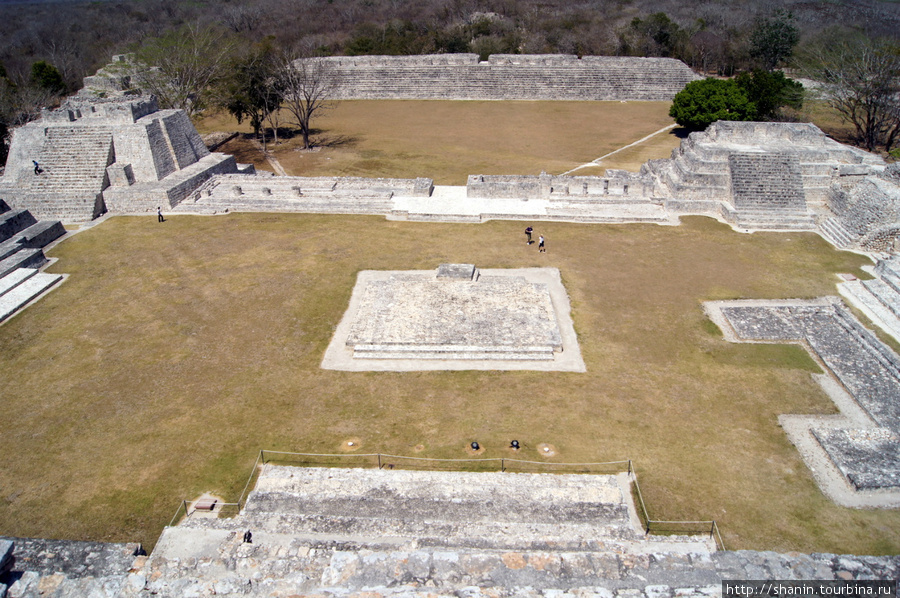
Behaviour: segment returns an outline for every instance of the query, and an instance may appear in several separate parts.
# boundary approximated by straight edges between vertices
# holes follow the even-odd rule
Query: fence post
[[[627,472],[629,476],[631,476],[633,472],[632,465],[632,461],[630,458],[628,461],[628,468]]]
[[[505,459],[503,458],[501,458],[501,472],[505,472]]]
[[[260,452],[260,459],[263,464],[267,463],[266,462],[264,455],[264,449],[261,449]]]
[[[382,468],[381,453],[379,453],[377,454],[378,464],[378,468],[380,469]]]

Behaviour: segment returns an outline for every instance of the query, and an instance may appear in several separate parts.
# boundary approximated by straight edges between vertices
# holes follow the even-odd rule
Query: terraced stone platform
[[[869,280],[850,280],[839,284],[838,289],[842,296],[861,311],[882,329],[896,339],[900,340],[900,258],[896,256],[889,256],[878,260],[873,272],[877,278]]]
[[[434,369],[527,369],[585,371],[569,313],[568,299],[556,269],[535,268],[504,270],[478,270],[472,265],[457,269],[468,272],[466,276],[442,276],[441,272],[453,269],[444,264],[438,271],[365,271],[360,273],[347,311],[323,359],[322,368],[359,371],[372,370],[404,371]]]
[[[861,495],[866,506],[900,506],[900,357],[857,321],[837,297],[808,301],[740,301],[707,303],[707,311],[724,332],[727,339],[737,342],[798,342],[804,345],[831,375],[838,386],[837,401],[842,414],[839,418],[802,418],[798,416],[782,416],[782,424],[800,450],[824,492],[842,504],[854,505],[854,494]],[[811,449],[824,451],[831,468],[816,468],[809,462]],[[835,487],[834,480],[823,477],[837,472],[845,483]]]
[[[406,471],[398,469],[307,468],[265,464],[243,510],[235,517],[217,517],[197,512],[164,531],[151,555],[132,557],[136,546],[20,540],[22,557],[8,577],[0,577],[15,598],[36,598],[49,595],[59,598],[180,598],[190,596],[255,597],[302,596],[386,598],[390,597],[705,598],[720,596],[723,579],[895,579],[900,572],[900,558],[717,550],[710,536],[647,536],[639,526],[630,496],[631,475],[543,474]]]

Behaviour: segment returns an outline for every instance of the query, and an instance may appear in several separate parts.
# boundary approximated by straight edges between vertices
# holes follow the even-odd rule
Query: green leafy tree
[[[750,56],[758,62],[763,69],[771,71],[791,56],[800,39],[800,31],[794,23],[794,18],[792,14],[781,9],[777,9],[773,12],[771,17],[757,22],[750,36]]]
[[[37,61],[32,64],[31,69],[31,82],[39,88],[56,95],[63,95],[66,91],[66,87],[62,75],[56,67],[45,61]]]
[[[742,88],[734,80],[708,79],[690,82],[684,89],[675,96],[669,113],[678,124],[691,130],[703,130],[716,120],[746,121],[755,119],[756,108]]]
[[[802,108],[803,100],[803,85],[788,78],[780,71],[768,71],[756,69],[751,72],[742,73],[735,78],[735,82],[745,93],[757,110],[753,120],[769,120],[776,117],[780,108],[786,106],[796,109]]]
[[[245,119],[249,121],[257,137],[261,137],[263,126],[270,113],[279,109],[284,97],[284,84],[279,67],[279,59],[271,39],[265,39],[244,56],[234,61],[230,69],[230,73],[223,86],[222,106],[237,119],[239,124]]]

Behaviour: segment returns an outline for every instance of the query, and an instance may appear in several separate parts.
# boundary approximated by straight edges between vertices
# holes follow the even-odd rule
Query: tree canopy
[[[787,106],[798,109],[802,106],[803,89],[801,84],[788,78],[781,71],[771,72],[757,69],[751,72],[743,73],[732,79],[727,80],[711,78],[690,83],[674,97],[670,113],[678,124],[692,130],[701,130],[717,120],[733,120],[740,121],[778,119],[780,107]]]
[[[745,91],[733,80],[716,79],[711,77],[703,80],[693,81],[674,97],[670,110],[670,114],[678,124],[691,130],[702,130],[717,120],[745,121],[754,119],[756,115],[756,107],[749,99]]]
[[[223,85],[220,99],[222,106],[236,118],[239,124],[246,118],[253,128],[255,135],[260,136],[264,122],[272,112],[279,109],[284,97],[284,86],[278,66],[278,57],[271,40],[267,39],[253,47],[249,52],[233,61]]]
[[[51,64],[45,61],[38,61],[32,64],[31,73],[31,82],[38,87],[54,94],[60,95],[66,93],[66,86],[62,76],[58,69]]]
[[[792,14],[781,9],[776,9],[770,18],[759,20],[751,32],[749,52],[750,56],[756,60],[763,69],[771,71],[791,56],[800,39],[800,31],[795,24],[795,20]]]

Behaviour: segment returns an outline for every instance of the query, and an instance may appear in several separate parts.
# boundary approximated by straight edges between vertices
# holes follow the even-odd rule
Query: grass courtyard
[[[172,216],[162,225],[153,217],[114,217],[73,237],[48,252],[59,261],[49,269],[70,275],[61,287],[0,327],[0,447],[0,535],[144,542],[150,548],[182,500],[208,491],[235,501],[260,449],[334,453],[352,438],[362,451],[444,458],[466,458],[466,444],[476,439],[485,447],[484,458],[507,457],[510,438],[524,443],[520,458],[539,459],[537,444],[553,444],[557,462],[635,461],[650,513],[657,519],[717,519],[728,547],[877,554],[900,552],[900,512],[841,509],[824,498],[776,420],[780,413],[833,413],[836,409],[808,376],[819,369],[798,346],[727,344],[701,311],[708,299],[811,297],[835,293],[836,272],[861,274],[862,256],[836,251],[814,234],[741,234],[707,218],[687,218],[680,227],[533,223],[548,240],[547,255],[523,245],[522,222],[491,222],[479,225],[391,222],[378,217],[236,214],[212,217]],[[433,269],[441,262],[471,262],[483,268],[554,266],[561,270],[587,370],[585,374],[526,372],[351,373],[321,370],[318,364],[348,302],[357,272],[366,269]],[[438,184],[464,184],[466,174],[564,172],[670,125],[666,102],[342,102],[317,123],[318,151],[297,151],[297,138],[276,146],[274,154],[291,175],[430,176]],[[577,174],[600,174],[603,167],[636,170],[646,159],[666,157],[680,140],[670,131]],[[264,156],[245,139],[227,149],[266,170]],[[250,129],[220,117],[200,123],[200,131]]]
[[[817,365],[797,346],[727,344],[703,314],[700,302],[711,299],[809,297],[835,293],[836,272],[861,273],[864,257],[834,250],[813,233],[741,235],[708,218],[686,218],[681,226],[534,223],[549,241],[546,255],[524,245],[521,222],[490,222],[480,225],[390,222],[378,217],[234,214],[225,216],[173,216],[162,225],[153,217],[114,217],[58,245],[49,254],[59,260],[50,269],[70,276],[57,290],[0,327],[0,387],[4,388],[0,424],[0,534],[153,543],[182,500],[209,491],[235,501],[260,449],[337,453],[348,438],[358,439],[362,451],[446,458],[467,456],[466,445],[475,438],[485,447],[484,457],[506,456],[510,438],[523,442],[522,458],[538,459],[538,443],[554,444],[560,463],[634,459],[651,515],[664,519],[717,519],[728,547],[854,553],[900,552],[900,512],[840,509],[825,498],[776,421],[780,413],[833,413],[835,408],[809,377]],[[346,307],[358,271],[365,269],[433,269],[441,262],[469,262],[484,268],[551,266],[559,268],[570,299],[587,373],[483,372],[354,373],[320,370],[321,357]]]
[[[427,177],[439,185],[465,185],[468,174],[560,174],[620,148],[672,124],[668,102],[433,101],[374,101],[342,101],[313,121],[316,151],[304,151],[299,136],[267,146],[288,174],[302,176]],[[652,138],[638,148],[618,154],[600,166],[577,172],[582,175],[602,175],[605,168],[621,168],[637,171],[647,159],[668,157],[681,139],[671,130]],[[238,139],[220,149],[235,154],[240,162],[253,163],[259,170],[272,170],[259,149],[248,139]],[[242,126],[226,115],[218,115],[197,123],[201,134],[216,131],[252,132],[246,121]]]

